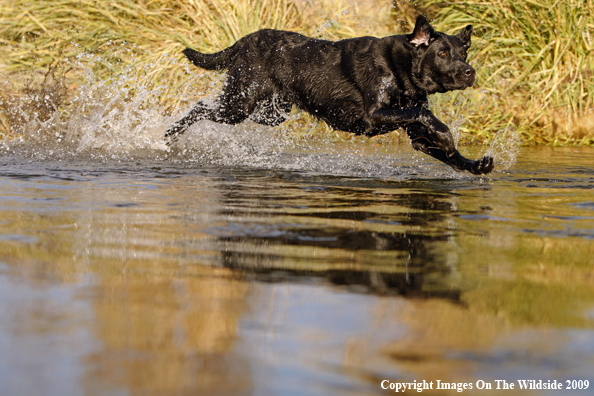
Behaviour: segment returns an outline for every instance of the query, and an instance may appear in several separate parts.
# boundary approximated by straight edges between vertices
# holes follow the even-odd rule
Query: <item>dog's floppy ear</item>
[[[408,41],[416,47],[423,45],[428,46],[432,40],[435,36],[435,31],[423,15],[419,15],[416,20],[415,27],[413,33],[407,35]]]
[[[472,25],[469,25],[464,28],[461,31],[458,35],[459,39],[463,42],[463,44],[466,48],[470,47],[471,41],[471,35],[473,31],[473,29]]]

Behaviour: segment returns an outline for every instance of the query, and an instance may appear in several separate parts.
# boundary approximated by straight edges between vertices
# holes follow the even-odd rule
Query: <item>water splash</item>
[[[520,148],[520,138],[515,127],[508,127],[498,132],[491,140],[488,144],[487,148],[483,154],[493,157],[497,167],[496,171],[504,171],[508,169],[516,163],[517,158]]]
[[[486,96],[492,94],[485,90],[480,88],[464,91],[454,91],[443,94],[433,95],[429,97],[429,102],[430,108],[437,118],[441,120],[448,125],[453,136],[456,147],[460,148],[460,142],[462,139],[465,125],[471,117],[479,117],[482,115],[477,112],[475,104],[479,101],[485,100]],[[521,140],[516,128],[512,124],[494,133],[483,134],[484,143],[479,152],[474,153],[477,158],[487,155],[493,157],[495,165],[494,172],[500,172],[505,171],[515,164],[521,145]],[[465,155],[463,148],[461,152]]]
[[[162,88],[148,86],[147,80],[139,81],[137,75],[129,69],[110,79],[100,79],[87,69],[87,82],[78,89],[67,110],[54,108],[47,117],[40,118],[23,103],[16,103],[17,110],[21,112],[24,120],[19,139],[13,140],[5,139],[1,144],[3,152],[15,152],[34,159],[80,159],[128,161],[151,160],[183,162],[191,166],[235,166],[265,169],[279,169],[357,177],[390,178],[459,178],[474,177],[464,173],[457,173],[445,165],[412,150],[408,143],[385,145],[358,140],[346,141],[331,134],[313,139],[299,139],[283,125],[273,128],[247,122],[233,126],[204,121],[194,124],[173,148],[166,147],[163,137],[166,129],[187,112],[189,107],[166,116],[158,98]],[[519,145],[517,135],[512,129],[500,132],[483,153],[495,157],[496,170],[507,169],[515,162]],[[464,108],[447,117],[457,143],[464,121]],[[209,99],[216,97],[216,89]]]
[[[162,132],[166,127],[167,119],[160,112],[156,102],[159,88],[153,89],[137,84],[129,70],[112,79],[104,80],[95,77],[91,71],[86,70],[86,83],[77,89],[74,97],[65,108],[60,109],[54,104],[54,108],[47,117],[39,118],[28,102],[29,98],[25,98],[15,105],[13,112],[19,112],[24,122],[20,126],[20,138],[11,141],[5,140],[2,144],[5,151],[17,150],[22,154],[41,159],[49,157],[56,158],[64,157],[125,156],[137,151],[156,149],[160,144]],[[132,94],[130,85],[135,86]]]

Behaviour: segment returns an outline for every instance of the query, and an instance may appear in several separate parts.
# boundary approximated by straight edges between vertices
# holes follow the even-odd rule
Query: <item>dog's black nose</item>
[[[457,77],[459,79],[460,83],[464,85],[466,87],[472,86],[474,83],[476,74],[475,69],[468,65],[464,66],[466,67],[461,68]]]

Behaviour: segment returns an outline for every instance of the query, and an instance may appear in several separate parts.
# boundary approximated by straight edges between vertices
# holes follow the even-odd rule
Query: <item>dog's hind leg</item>
[[[250,117],[250,120],[263,125],[272,126],[278,126],[287,119],[287,114],[289,114],[292,107],[292,103],[282,101],[282,100],[273,96],[269,96],[264,99],[259,101],[255,109]]]
[[[203,102],[199,101],[196,105],[188,114],[178,121],[173,124],[166,132],[164,137],[168,146],[170,146],[178,140],[179,136],[183,134],[191,125],[200,120],[208,119],[210,114],[213,110],[207,107]]]
[[[240,123],[247,119],[254,111],[257,107],[260,101],[270,97],[265,93],[271,89],[259,80],[251,75],[249,79],[241,75],[241,68],[238,66],[236,71],[231,71],[226,81],[221,95],[217,98],[215,107],[211,108],[207,107],[203,102],[199,102],[188,114],[169,128],[164,135],[168,145],[171,145],[177,141],[178,137],[182,134],[194,123],[201,120],[208,120],[220,123],[235,125]]]
[[[492,157],[486,156],[479,160],[471,160],[462,156],[457,149],[448,149],[446,153],[443,148],[440,148],[440,144],[436,143],[426,127],[419,123],[414,123],[406,126],[406,131],[411,140],[412,146],[415,149],[433,157],[447,164],[457,171],[463,171],[465,170],[477,175],[490,173],[494,166]]]
[[[168,146],[173,145],[186,130],[193,124],[202,120],[208,120],[220,123],[235,125],[247,119],[257,104],[251,99],[244,98],[240,95],[231,95],[227,94],[222,96],[218,99],[215,108],[210,108],[200,101],[197,104],[188,114],[178,121],[173,124],[166,132],[164,136]]]

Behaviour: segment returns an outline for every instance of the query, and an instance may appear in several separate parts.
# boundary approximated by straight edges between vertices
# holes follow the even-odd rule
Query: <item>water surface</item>
[[[381,380],[467,382],[504,380],[594,380],[594,151],[588,148],[522,149],[512,167],[482,178],[457,174],[441,164],[405,150],[395,156],[376,149],[351,148],[341,159],[342,149],[306,153],[286,150],[272,156],[257,151],[249,161],[227,161],[206,152],[207,160],[194,155],[102,156],[56,156],[6,150],[0,160],[0,395],[369,395],[394,393],[380,389]],[[541,391],[531,394],[567,394]]]

